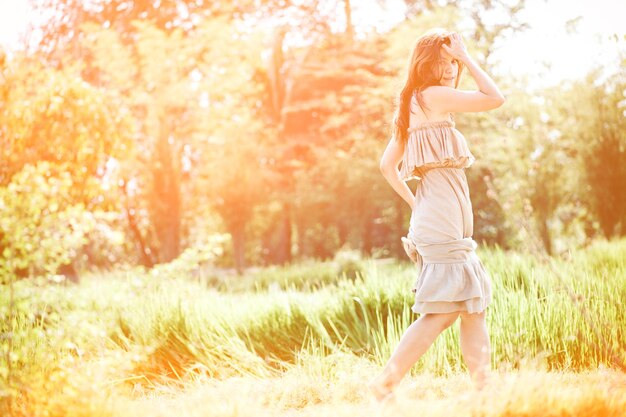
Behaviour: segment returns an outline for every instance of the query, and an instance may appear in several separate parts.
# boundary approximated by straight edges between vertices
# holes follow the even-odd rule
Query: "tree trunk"
[[[126,216],[131,233],[135,240],[139,248],[141,261],[142,265],[152,269],[155,263],[154,257],[155,251],[148,246],[141,233],[134,214],[134,210],[130,206],[130,197],[127,190],[128,181],[124,178],[123,182],[122,189],[124,195]]]
[[[74,266],[73,262],[68,263],[70,264],[64,264],[59,266],[57,273],[66,277],[68,281],[76,284],[80,282],[80,278],[78,273]]]
[[[348,229],[349,225],[344,221],[339,221],[337,224],[338,235],[339,239],[339,245],[340,247],[344,245],[348,238],[348,234],[349,230]]]
[[[291,204],[288,202],[283,202],[283,214],[279,221],[279,237],[277,245],[277,258],[278,264],[284,264],[292,262],[291,250],[292,242],[291,211]]]
[[[353,33],[353,26],[351,16],[351,7],[350,0],[344,0],[344,6],[346,18],[346,34],[351,37],[352,37]]]
[[[233,227],[231,231],[233,242],[233,254],[235,266],[236,271],[238,275],[242,275],[245,269],[245,235],[244,224],[237,222]]]
[[[552,255],[553,251],[552,250],[552,241],[548,223],[547,224],[547,219],[544,215],[539,221],[539,230],[541,239],[544,246],[548,255]]]
[[[304,224],[303,225],[303,220],[301,216],[295,216],[294,222],[294,226],[296,234],[297,250],[296,256],[301,259],[307,252],[306,247],[306,243],[305,238],[306,228]]]
[[[156,145],[153,173],[153,194],[152,198],[154,215],[153,222],[158,240],[159,248],[158,258],[160,262],[169,262],[177,257],[180,253],[181,204],[178,165],[176,161],[177,153],[174,148],[169,142],[169,133],[163,127]]]
[[[372,232],[373,218],[368,211],[365,217],[365,221],[363,222],[362,233],[362,242],[361,246],[364,256],[371,256],[373,244],[372,239]]]

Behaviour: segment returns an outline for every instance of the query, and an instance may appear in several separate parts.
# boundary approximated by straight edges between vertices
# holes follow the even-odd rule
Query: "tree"
[[[274,151],[277,160],[272,166],[276,175],[274,200],[281,201],[282,210],[273,229],[279,230],[277,262],[284,263],[291,259],[291,225],[295,220],[300,253],[327,257],[348,239],[347,230],[356,230],[363,234],[364,249],[369,253],[373,247],[368,237],[376,210],[366,211],[363,203],[355,210],[349,209],[371,192],[372,175],[377,175],[375,151],[377,140],[386,128],[380,115],[384,110],[386,100],[383,88],[391,73],[383,62],[383,53],[386,43],[380,38],[358,41],[353,40],[350,33],[330,35],[318,43],[289,51],[287,57],[283,56],[281,44],[285,31],[275,31],[273,52],[268,60],[267,85],[270,92],[266,107],[278,128]],[[308,230],[319,230],[327,234],[311,233],[312,239],[326,244],[326,248],[312,251],[307,246]],[[339,229],[339,240],[333,244],[330,235]],[[372,171],[358,171],[359,164],[364,164]],[[367,160],[363,158],[365,154],[373,157]]]
[[[130,139],[132,127],[123,107],[114,95],[94,87],[77,78],[71,68],[60,71],[50,68],[33,59],[19,55],[2,66],[0,114],[0,188],[3,226],[0,230],[0,253],[4,253],[5,261],[15,258],[11,271],[24,275],[46,271],[51,272],[65,263],[72,262],[93,227],[83,227],[82,219],[88,224],[95,224],[106,229],[111,220],[108,214],[117,210],[117,198],[107,189],[106,178],[109,163],[122,155],[131,155],[133,149]],[[67,240],[58,234],[67,231]],[[51,248],[56,238],[59,248]]]
[[[221,70],[248,76],[238,65],[241,54],[236,51],[249,48],[242,42],[224,35],[242,36],[243,30],[235,33],[235,22],[245,19],[247,23],[278,18],[282,15],[294,17],[300,22],[293,25],[299,32],[318,33],[328,31],[328,24],[317,11],[316,2],[304,4],[278,1],[265,1],[259,10],[254,2],[240,2],[236,7],[228,4],[176,1],[163,1],[160,8],[151,3],[115,0],[93,7],[68,0],[41,0],[32,2],[36,10],[52,15],[41,28],[43,36],[35,49],[58,67],[77,60],[84,62],[83,77],[92,84],[114,89],[129,99],[133,112],[140,125],[139,145],[143,155],[151,156],[144,163],[152,171],[151,186],[146,190],[147,181],[144,177],[140,198],[149,200],[151,231],[142,234],[136,226],[139,222],[129,217],[129,225],[143,249],[156,254],[154,262],[168,262],[180,252],[182,204],[181,199],[181,161],[190,144],[180,146],[182,137],[198,136],[202,109],[198,105],[211,93],[210,108],[216,118],[222,115],[229,121],[240,104],[254,102],[258,95],[244,96],[249,90],[238,77],[235,83],[230,82]],[[239,91],[226,91],[221,84],[245,86]],[[143,234],[155,237],[145,245]],[[201,86],[197,92],[187,90],[191,85]],[[201,152],[202,145],[197,145],[189,152]],[[205,155],[222,152],[205,149]],[[211,83],[216,90],[202,89]],[[210,122],[201,127],[210,131]],[[230,226],[241,223],[225,220]],[[236,253],[243,245],[238,242]],[[111,55],[112,48],[119,52]]]
[[[603,234],[607,238],[626,235],[626,195],[623,191],[626,180],[626,122],[624,116],[626,83],[622,73],[617,73],[605,78],[601,83],[595,80],[602,80],[601,73],[602,69],[598,68],[590,72],[585,79],[575,83],[565,95],[564,100],[578,103],[571,111],[569,119],[572,133],[578,137],[577,146],[577,153],[582,171],[582,181],[585,192],[582,198],[589,211],[595,214]]]
[[[55,274],[60,267],[71,263],[77,253],[87,242],[87,236],[95,227],[99,213],[95,209],[91,212],[86,210],[84,205],[69,198],[74,182],[70,173],[65,164],[56,165],[47,161],[38,161],[35,165],[27,164],[11,180],[6,186],[0,187],[0,204],[2,211],[0,218],[0,283],[6,283],[15,276],[32,276],[40,274]]]
[[[125,46],[116,32],[91,25],[83,28],[85,35],[83,46],[93,82],[123,93],[140,125],[140,131],[137,139],[142,158],[133,174],[140,191],[136,198],[143,200],[150,216],[150,235],[155,237],[150,246],[156,257],[156,262],[169,262],[180,253],[182,218],[192,205],[199,204],[207,198],[185,193],[185,189],[197,189],[197,184],[184,184],[188,180],[200,180],[208,186],[200,192],[212,198],[212,206],[227,205],[220,212],[233,235],[238,269],[242,268],[241,218],[247,218],[248,214],[233,209],[249,210],[254,202],[234,188],[233,179],[256,179],[255,174],[240,176],[244,172],[255,172],[254,157],[246,160],[237,150],[249,157],[254,153],[242,151],[256,142],[258,150],[261,146],[254,140],[258,125],[251,116],[256,112],[257,84],[251,81],[260,58],[254,54],[257,50],[250,36],[239,32],[225,19],[214,19],[198,26],[195,32],[184,35],[181,30],[168,34],[149,23],[135,22],[135,44]],[[111,48],[117,51],[115,59],[111,59]]]

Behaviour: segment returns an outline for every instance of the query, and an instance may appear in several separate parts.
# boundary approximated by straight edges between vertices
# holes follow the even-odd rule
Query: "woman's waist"
[[[440,168],[445,168],[462,169],[466,168],[466,164],[462,162],[457,161],[453,161],[451,162],[446,162],[428,163],[414,168],[427,168],[431,169]]]
[[[464,170],[467,166],[467,161],[452,160],[454,161],[440,161],[427,163],[417,166],[413,166],[413,173],[425,173],[431,170],[436,169],[441,169]]]
[[[409,164],[405,166],[403,165],[400,172],[404,180],[408,180],[414,178],[419,180],[422,177],[428,172],[432,170],[437,169],[460,171],[464,171],[464,169],[472,165],[473,158],[465,157],[458,158],[425,162],[417,164]]]

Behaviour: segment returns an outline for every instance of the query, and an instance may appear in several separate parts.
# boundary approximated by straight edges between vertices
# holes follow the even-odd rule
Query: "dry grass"
[[[200,380],[190,384],[183,389],[163,386],[146,393],[114,398],[111,411],[118,416],[144,415],[155,416],[285,416],[347,417],[358,416],[430,416],[434,417],[465,416],[535,416],[539,417],[574,416],[620,417],[626,415],[626,375],[610,370],[576,373],[533,371],[498,373],[493,374],[492,385],[479,392],[471,388],[467,375],[462,374],[445,377],[426,375],[406,378],[398,389],[395,403],[382,405],[375,402],[365,388],[365,381],[374,375],[374,370],[364,365],[344,373],[335,381],[329,381],[296,369],[278,378],[259,380],[247,377],[231,378],[222,381]]]
[[[130,378],[115,381],[120,372],[119,365],[131,361],[131,357],[113,356],[108,360],[76,362],[68,371],[68,379],[56,381],[65,388],[55,387],[47,398],[37,398],[28,408],[37,416],[105,416],[128,417],[140,416],[165,417],[307,416],[316,417],[390,416],[429,416],[434,417],[467,416],[502,417],[506,416],[545,417],[579,416],[602,417],[623,417],[626,413],[626,374],[607,368],[578,372],[561,372],[542,370],[495,370],[489,385],[480,392],[473,388],[466,373],[457,373],[442,377],[427,373],[407,376],[398,387],[395,403],[378,404],[367,390],[366,383],[381,369],[364,358],[344,353],[325,356],[303,353],[295,364],[279,375],[265,378],[241,376],[218,379],[196,374],[193,379],[173,379],[169,382],[147,384]]]

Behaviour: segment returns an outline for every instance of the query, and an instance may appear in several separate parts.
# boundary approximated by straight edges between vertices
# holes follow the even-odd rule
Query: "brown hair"
[[[422,90],[430,86],[436,85],[440,85],[440,79],[442,75],[438,73],[438,67],[441,56],[441,45],[445,43],[450,46],[450,41],[448,37],[451,33],[443,29],[436,28],[429,31],[422,35],[417,41],[413,49],[409,62],[407,79],[397,98],[397,108],[394,116],[393,129],[393,134],[396,139],[406,143],[408,134],[407,130],[409,126],[409,109],[412,95],[416,92],[416,98],[421,108],[427,107],[421,95]],[[456,60],[458,64],[458,75],[455,81],[455,88],[457,88],[459,83],[461,73],[464,66],[461,61]]]

